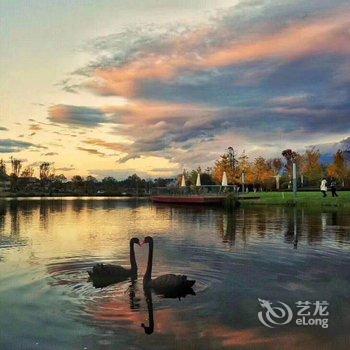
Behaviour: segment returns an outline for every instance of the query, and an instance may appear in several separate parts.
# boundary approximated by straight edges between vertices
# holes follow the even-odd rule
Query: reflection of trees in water
[[[49,218],[48,216],[49,212],[49,208],[47,203],[44,201],[40,201],[39,214],[40,221],[40,225],[46,230],[48,227],[48,222]]]
[[[10,200],[1,202],[0,207],[0,245],[15,246],[27,244],[27,240],[20,237],[22,229],[21,226],[31,225],[36,213],[39,214],[40,225],[45,229],[47,228],[50,216],[51,213],[58,212],[62,212],[66,209],[66,205],[65,201],[57,200]]]
[[[3,232],[5,227],[6,217],[7,210],[6,206],[4,202],[0,201],[0,236]]]
[[[2,244],[4,230],[5,226],[6,218],[6,207],[3,202],[0,202],[0,248]],[[0,256],[0,262],[4,261],[3,260],[3,256],[1,254]]]
[[[145,200],[127,199],[112,199],[114,198],[107,199],[85,198],[77,198],[70,201],[71,208],[74,212],[78,214],[88,209],[90,210],[95,209],[111,210],[120,208],[135,209],[145,204]]]
[[[265,237],[267,233],[266,231],[267,225],[267,223],[269,219],[269,213],[270,212],[261,210],[257,212],[256,217],[256,224],[257,234],[261,237]]]
[[[11,227],[10,232],[11,230],[11,236],[18,236],[20,232],[20,226],[19,213],[19,209],[17,204],[15,201],[11,201],[9,207],[9,213],[10,217]]]
[[[319,212],[315,215],[308,215],[306,218],[306,224],[304,227],[304,229],[307,235],[307,240],[308,244],[312,244],[314,243],[321,242],[322,240],[322,232],[323,234],[322,225],[322,218],[324,221],[324,213]]]
[[[222,238],[223,242],[232,244],[233,245],[235,244],[236,234],[236,212],[225,211],[227,212],[222,212],[222,215],[218,216],[218,220],[217,227],[219,233]]]
[[[58,212],[64,212],[66,209],[66,201],[62,200],[51,200],[43,199],[45,200],[41,200],[36,203],[37,210],[39,210],[40,225],[45,229],[49,228],[48,227],[49,222],[50,218],[50,214],[52,214]]]
[[[319,244],[322,240],[324,235],[334,233],[335,237],[339,243],[349,241],[349,236],[346,231],[350,225],[350,216],[338,210],[328,211],[317,211],[306,208],[299,208],[295,207],[291,208],[275,206],[277,207],[256,207],[242,208],[232,211],[221,211],[216,217],[216,228],[218,233],[224,242],[235,244],[239,238],[245,245],[251,236],[260,236],[263,240],[266,236],[277,235],[277,238],[281,233],[285,243],[293,244],[296,249],[301,240],[306,239],[307,244]]]
[[[83,210],[84,210],[86,205],[86,201],[85,201],[81,199],[76,199],[71,202],[71,207],[74,212],[78,214]]]
[[[29,221],[33,219],[35,213],[39,213],[39,219],[42,225],[45,227],[47,226],[50,214],[57,212],[62,212],[66,210],[67,205],[65,201],[57,200],[48,200],[14,200],[2,203],[0,207],[0,228],[5,226],[4,221],[6,216],[6,212],[10,216],[11,228],[11,232],[15,234],[20,232],[20,227],[21,223],[25,221]]]
[[[0,204],[0,247],[12,247],[25,245],[27,244],[27,240],[20,238],[20,228],[21,218],[19,210],[16,202],[5,202]],[[10,226],[8,230],[6,225],[9,221]]]

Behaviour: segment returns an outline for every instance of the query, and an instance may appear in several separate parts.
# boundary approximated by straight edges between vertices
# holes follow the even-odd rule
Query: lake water
[[[263,349],[349,349],[350,309],[350,211],[313,210],[273,207],[242,208],[230,213],[218,208],[190,207],[174,207],[154,205],[144,200],[108,199],[78,199],[0,201],[0,349]],[[154,276],[170,272],[185,274],[197,281],[194,287],[196,294],[179,299],[168,299],[153,295],[152,303],[146,301],[142,286],[142,276],[147,260],[148,246],[136,247],[140,278],[131,285],[129,281],[96,290],[88,280],[87,270],[100,261],[129,265],[129,239],[134,236],[142,238],[148,235],[154,236]],[[323,314],[328,313],[328,327],[296,324],[298,301],[325,301],[330,304],[323,309]],[[258,314],[267,315],[257,299],[288,305],[294,317],[289,323],[266,327],[259,321]],[[140,323],[148,324],[150,316],[154,318],[154,332],[146,335]],[[275,319],[275,323],[282,323],[283,319]],[[312,305],[309,310],[314,311],[316,306]]]

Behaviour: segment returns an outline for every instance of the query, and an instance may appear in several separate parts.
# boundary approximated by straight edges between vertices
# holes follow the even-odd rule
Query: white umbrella
[[[227,176],[225,171],[223,172],[222,181],[222,186],[227,186],[228,185],[227,180]]]
[[[186,183],[184,173],[182,176],[181,183],[181,187],[186,187]]]
[[[196,186],[201,186],[201,184],[200,173],[197,174]]]

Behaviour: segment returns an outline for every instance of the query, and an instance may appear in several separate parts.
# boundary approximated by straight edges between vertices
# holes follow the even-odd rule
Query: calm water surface
[[[213,208],[156,206],[144,201],[116,199],[65,199],[61,200],[28,200],[0,202],[0,349],[281,349],[349,349],[350,309],[350,212],[298,210],[278,207],[240,209],[233,213]],[[136,247],[140,278],[133,283],[128,281],[102,289],[95,289],[87,279],[87,270],[100,261],[129,265],[129,239],[134,236],[142,238],[148,235],[154,236],[155,246],[153,277],[167,272],[184,273],[198,281],[194,288],[196,295],[189,295],[181,299],[166,299],[153,295],[151,304],[146,302],[142,287],[142,274],[145,268],[148,246]],[[294,322],[271,329],[264,326],[258,321],[258,312],[262,310],[257,298],[273,301],[282,301],[295,310],[295,302],[300,301],[329,301],[329,327],[325,329],[318,326],[297,326]],[[154,333],[146,335],[140,323],[147,324],[153,315]]]

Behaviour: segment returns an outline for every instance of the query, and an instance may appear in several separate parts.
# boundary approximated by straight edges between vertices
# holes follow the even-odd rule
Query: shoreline
[[[256,196],[261,198],[251,199],[247,199],[240,202],[242,207],[255,205],[260,206],[277,205],[291,207],[304,207],[327,208],[341,208],[350,209],[350,191],[338,191],[338,197],[332,197],[330,193],[327,193],[327,197],[323,198],[321,193],[318,191],[313,191],[311,192],[298,192],[295,198],[292,192],[259,192]]]
[[[141,196],[115,195],[101,195],[96,194],[92,195],[88,194],[68,194],[64,195],[60,194],[48,195],[37,195],[29,194],[27,195],[12,195],[0,196],[0,201],[3,200],[27,199],[76,199],[94,198],[103,199],[113,198],[124,199],[143,199],[150,198],[147,196]]]
[[[260,192],[243,195],[244,200],[239,200],[240,204],[240,207],[269,206],[296,207],[332,208],[337,209],[350,209],[350,191],[338,191],[338,197],[333,198],[329,193],[324,199],[319,191],[315,191],[313,192],[298,192],[295,198],[292,192]],[[42,195],[30,194],[22,195],[14,195],[0,196],[0,201],[23,200],[47,200],[80,199],[84,200],[87,199],[94,200],[113,199],[130,200],[135,199],[150,200],[150,196],[138,196],[115,194],[54,194],[50,195],[46,194]],[[185,206],[187,204],[180,204]]]

